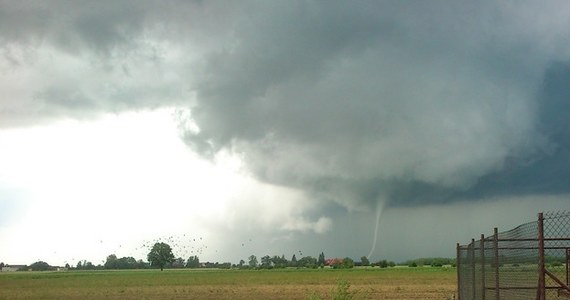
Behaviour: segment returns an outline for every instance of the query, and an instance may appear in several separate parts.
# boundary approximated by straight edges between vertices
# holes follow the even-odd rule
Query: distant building
[[[332,266],[340,264],[342,264],[344,259],[340,258],[327,258],[329,259],[325,259],[325,266]]]
[[[17,271],[22,268],[26,268],[28,266],[22,265],[5,265],[0,271],[3,272],[13,272]]]

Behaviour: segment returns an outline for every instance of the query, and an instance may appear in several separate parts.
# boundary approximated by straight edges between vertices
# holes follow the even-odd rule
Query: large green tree
[[[150,263],[152,267],[159,267],[163,271],[165,265],[171,263],[175,260],[175,256],[172,252],[172,248],[166,243],[161,242],[159,243],[155,243],[151,250],[148,254],[147,258]]]

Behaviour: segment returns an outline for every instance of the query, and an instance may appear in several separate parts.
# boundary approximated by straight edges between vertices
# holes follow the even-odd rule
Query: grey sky
[[[486,5],[463,3],[404,3],[366,2],[361,5],[344,4],[321,5],[317,2],[262,5],[261,11],[236,22],[223,48],[214,50],[206,57],[200,78],[195,85],[197,96],[192,113],[201,133],[187,135],[190,144],[205,152],[228,148],[242,153],[257,177],[268,182],[301,188],[347,205],[396,199],[400,201],[449,200],[455,194],[475,187],[480,179],[503,171],[507,162],[510,168],[528,168],[529,161],[539,163],[557,153],[559,142],[541,125],[541,110],[560,113],[560,108],[547,108],[554,103],[539,101],[551,93],[552,86],[543,85],[545,74],[569,53],[564,41],[569,31],[560,27],[560,19],[554,21],[540,9],[532,14],[528,6],[490,3]],[[534,179],[546,179],[543,173]]]
[[[567,2],[500,1],[357,1],[194,1],[0,1],[0,77],[0,128],[22,128],[50,123],[62,118],[93,120],[103,113],[174,107],[186,112],[178,119],[185,143],[207,160],[224,151],[241,157],[248,171],[261,182],[302,192],[305,200],[315,203],[303,213],[315,222],[322,216],[338,216],[332,222],[368,229],[378,203],[405,216],[405,209],[463,204],[516,203],[516,196],[535,213],[531,198],[556,200],[559,205],[568,191],[570,176],[570,106],[569,101],[570,22]],[[359,221],[351,221],[345,210],[358,215]]]

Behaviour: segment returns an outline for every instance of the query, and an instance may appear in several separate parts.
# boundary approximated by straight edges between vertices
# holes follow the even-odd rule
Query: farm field
[[[234,270],[191,270],[185,269],[160,271],[154,270],[100,271],[34,272],[0,273],[0,299],[328,299],[343,282],[350,285],[348,291],[358,299],[452,299],[456,289],[456,274],[454,268],[441,268],[419,267],[417,268],[360,268],[341,270],[326,269]]]

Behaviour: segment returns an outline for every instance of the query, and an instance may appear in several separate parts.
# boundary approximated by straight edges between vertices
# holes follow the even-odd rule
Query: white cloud
[[[95,263],[115,251],[119,255],[133,255],[144,259],[144,253],[137,249],[146,240],[173,235],[200,234],[211,238],[216,235],[215,231],[254,234],[260,229],[266,233],[281,231],[280,235],[287,235],[291,232],[311,230],[323,234],[330,226],[331,220],[325,217],[310,222],[304,214],[311,207],[300,192],[259,183],[245,173],[241,160],[237,157],[221,153],[211,162],[202,160],[188,149],[179,137],[173,109],[125,113],[117,115],[108,114],[95,121],[83,122],[68,120],[48,126],[19,129],[7,129],[0,131],[0,187],[28,190],[17,219],[0,224],[0,240],[4,246],[0,251],[0,256],[23,263],[39,258],[61,264],[65,261],[91,259]],[[218,242],[209,239],[212,250]]]

